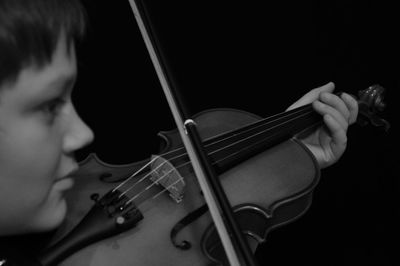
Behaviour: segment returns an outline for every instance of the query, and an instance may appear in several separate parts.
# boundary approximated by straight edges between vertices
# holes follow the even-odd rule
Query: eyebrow
[[[22,106],[22,112],[26,112],[30,113],[33,110],[37,110],[38,106],[42,106],[46,102],[55,98],[67,96],[72,90],[74,86],[73,86],[78,76],[74,73],[70,74],[64,74],[53,78],[53,79],[48,80],[44,87],[39,90],[32,90],[30,93],[29,90],[25,91],[20,99]]]
[[[63,76],[59,77],[52,81],[48,83],[47,88],[49,89],[45,90],[45,94],[50,96],[57,95],[64,95],[68,93],[69,91],[73,89],[73,86],[77,78],[75,74],[73,75]]]

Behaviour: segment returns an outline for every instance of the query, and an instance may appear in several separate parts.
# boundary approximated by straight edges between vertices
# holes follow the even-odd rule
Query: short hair
[[[21,70],[29,66],[42,67],[51,61],[54,52],[61,33],[64,33],[66,37],[68,50],[75,41],[82,39],[85,33],[87,16],[83,7],[79,0],[0,0],[0,88],[6,83],[11,83],[15,82]]]

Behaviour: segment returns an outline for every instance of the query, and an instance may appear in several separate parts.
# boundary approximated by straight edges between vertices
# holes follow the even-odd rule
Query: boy
[[[27,233],[48,231],[57,227],[64,219],[67,209],[63,192],[73,186],[73,180],[65,177],[78,168],[73,156],[74,151],[91,142],[93,138],[93,133],[77,114],[71,101],[71,93],[77,74],[74,41],[84,34],[84,12],[78,1],[49,0],[0,0],[0,156],[0,237]]]
[[[12,235],[49,231],[59,226],[65,217],[67,210],[63,192],[73,186],[73,180],[67,176],[78,167],[73,156],[75,151],[85,146],[93,140],[93,133],[77,114],[71,101],[71,93],[77,74],[77,69],[74,42],[84,35],[85,17],[84,12],[78,0],[0,0],[0,215],[0,237]],[[303,140],[316,157],[321,167],[327,167],[338,160],[346,148],[346,133],[348,125],[354,122],[357,116],[357,104],[353,98],[346,94],[339,97],[332,94],[335,85],[330,83],[311,91],[289,108],[293,108],[313,101],[314,109],[324,117],[325,125]],[[0,265],[6,263],[0,256]]]

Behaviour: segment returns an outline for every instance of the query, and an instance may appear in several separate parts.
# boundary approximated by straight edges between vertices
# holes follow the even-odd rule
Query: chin
[[[61,199],[55,206],[51,208],[46,208],[42,210],[37,213],[38,215],[32,221],[30,231],[37,232],[41,232],[50,231],[59,227],[64,220],[66,216],[67,210],[67,205],[65,199]]]

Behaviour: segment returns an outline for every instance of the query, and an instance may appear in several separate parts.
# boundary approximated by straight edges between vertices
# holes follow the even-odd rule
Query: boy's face
[[[77,114],[71,101],[71,91],[74,84],[77,72],[75,53],[73,46],[68,54],[65,37],[61,36],[51,62],[43,68],[27,67],[21,71],[16,82],[11,85],[4,85],[0,92],[0,235],[40,231],[52,229],[59,225],[65,217],[66,211],[66,203],[62,193],[73,185],[73,181],[64,177],[78,168],[72,153],[93,140],[93,133]]]

